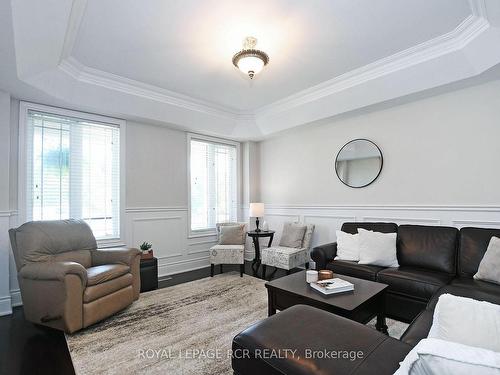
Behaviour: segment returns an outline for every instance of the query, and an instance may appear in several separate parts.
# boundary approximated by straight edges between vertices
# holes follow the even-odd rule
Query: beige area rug
[[[267,293],[262,280],[246,275],[242,278],[236,273],[227,273],[142,294],[140,299],[123,311],[104,321],[75,334],[66,336],[67,341],[76,374],[173,374],[177,375],[194,374],[232,374],[230,352],[233,337],[252,324],[267,317]],[[392,337],[399,337],[407,325],[399,322],[388,320],[389,331]],[[368,324],[374,326],[374,321]]]

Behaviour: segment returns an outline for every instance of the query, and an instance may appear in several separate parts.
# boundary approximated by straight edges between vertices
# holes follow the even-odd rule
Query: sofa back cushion
[[[409,225],[400,225],[398,229],[398,261],[401,266],[408,266],[443,272],[449,274],[456,274],[456,259],[458,235],[458,229],[452,227]]]
[[[386,233],[397,233],[398,229],[398,225],[394,223],[384,222],[347,222],[342,225],[341,231],[352,234],[358,234],[358,228],[360,228],[377,232]]]
[[[466,277],[471,278],[477,273],[479,265],[488,247],[490,241],[492,236],[500,237],[500,229],[490,229],[469,227],[465,227],[460,230],[458,258],[458,273],[460,277]]]
[[[86,255],[85,251],[95,250],[97,246],[95,238],[88,224],[81,220],[67,219],[69,220],[45,221],[36,221],[28,222],[15,229],[10,229],[10,235],[17,268],[19,270],[27,263],[49,261],[54,260],[54,257],[67,252],[73,253],[64,255],[65,260],[80,259],[86,262]],[[78,251],[77,256],[72,252]]]

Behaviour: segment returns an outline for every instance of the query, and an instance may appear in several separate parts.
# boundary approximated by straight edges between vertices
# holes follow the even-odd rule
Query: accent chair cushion
[[[433,321],[428,338],[435,338],[494,351],[500,352],[500,306],[492,303],[456,296],[449,294],[445,294],[440,296],[434,311]]]
[[[286,222],[283,226],[283,230],[279,245],[283,247],[298,248],[302,247],[304,237],[307,227],[303,225],[295,223]]]
[[[396,247],[397,233],[384,233],[369,231],[361,228],[358,230],[359,238],[360,257],[359,264],[367,264],[388,267],[399,267],[396,251]]]
[[[275,247],[265,248],[261,250],[261,258],[262,264],[288,270],[292,269],[296,267],[304,265],[308,260],[308,253],[306,248],[298,248],[290,247],[279,246]]]
[[[496,237],[492,237],[490,241],[486,252],[484,256],[479,265],[478,272],[474,275],[474,279],[493,283],[500,284],[500,238]]]
[[[219,245],[241,245],[245,243],[246,236],[245,229],[245,224],[239,224],[237,225],[228,225],[220,226],[219,231],[220,229]]]
[[[130,267],[125,265],[119,264],[109,264],[107,265],[103,265],[91,267],[87,268],[87,286],[96,285],[117,278],[130,272]]]

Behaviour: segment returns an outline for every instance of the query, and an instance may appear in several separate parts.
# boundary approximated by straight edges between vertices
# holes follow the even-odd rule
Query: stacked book
[[[335,278],[331,279],[328,279],[310,283],[310,286],[314,289],[322,293],[327,295],[332,294],[345,292],[354,290],[354,284],[339,278]]]

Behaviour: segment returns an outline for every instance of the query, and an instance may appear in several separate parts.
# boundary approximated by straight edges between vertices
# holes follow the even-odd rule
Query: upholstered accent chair
[[[215,265],[220,265],[220,272],[223,273],[223,264],[240,264],[240,275],[242,278],[244,271],[244,257],[247,223],[228,222],[226,223],[217,223],[216,226],[218,240],[218,244],[211,247],[210,252],[211,276],[214,276]],[[220,244],[222,227],[224,226],[242,226],[242,236],[241,240],[234,241],[234,244]]]
[[[36,323],[72,333],[97,322],[123,309],[139,298],[140,286],[140,251],[136,249],[98,249],[95,238],[89,226],[82,220],[69,219],[57,221],[36,221],[28,222],[15,229],[10,229],[9,234],[18,273],[18,277],[26,320]]]
[[[309,253],[311,245],[313,232],[315,228],[315,224],[303,224],[306,228],[300,247],[272,246],[261,250],[262,275],[265,280],[266,276],[266,272],[267,266],[273,266],[275,269],[270,277],[272,277],[278,268],[286,270],[287,276],[292,269],[301,266],[305,266],[307,270],[309,267]],[[298,223],[285,223],[285,225],[290,224],[300,224]]]

